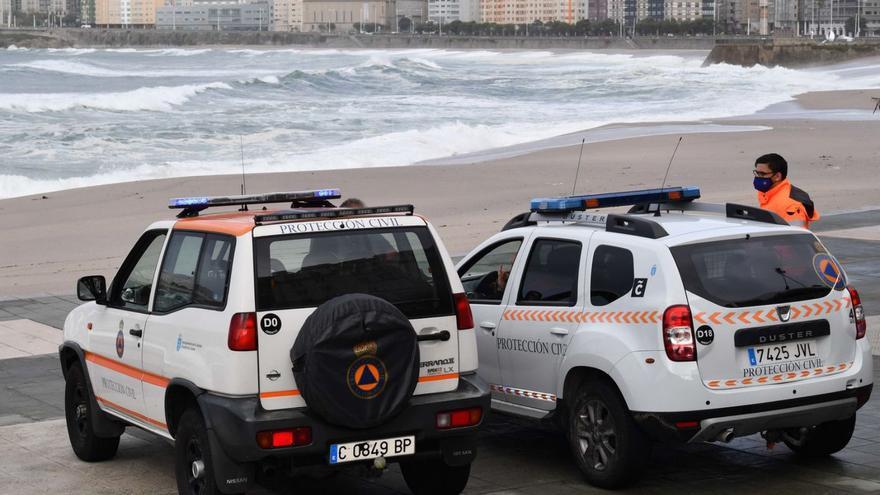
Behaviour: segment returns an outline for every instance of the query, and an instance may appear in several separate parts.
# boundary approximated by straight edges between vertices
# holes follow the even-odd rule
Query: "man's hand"
[[[504,265],[500,265],[497,272],[497,285],[499,293],[503,293],[509,278],[509,270],[504,270]]]

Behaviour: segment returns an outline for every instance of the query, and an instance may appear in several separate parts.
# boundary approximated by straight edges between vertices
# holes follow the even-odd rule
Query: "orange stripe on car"
[[[164,377],[150,373],[123,363],[119,362],[91,352],[85,352],[85,359],[90,362],[96,365],[145,382],[163,388],[167,387],[170,380]]]
[[[438,375],[419,377],[419,383],[428,382],[439,381],[459,378],[459,373],[449,373],[451,374]]]
[[[137,419],[165,430],[168,429],[166,424],[120,405],[99,396],[95,397],[98,402],[123,414]]]
[[[261,399],[275,398],[286,397],[293,397],[301,395],[299,390],[294,389],[292,390],[287,390],[264,392],[260,393],[259,395]]]

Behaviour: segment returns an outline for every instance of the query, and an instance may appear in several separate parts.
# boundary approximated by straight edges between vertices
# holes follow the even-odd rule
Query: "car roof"
[[[671,246],[703,241],[718,238],[749,234],[754,235],[762,235],[776,233],[803,233],[808,231],[802,228],[726,217],[721,215],[698,212],[689,212],[671,211],[662,213],[659,217],[652,214],[634,214],[625,216],[646,220],[656,223],[666,231],[668,235],[653,239],[621,233],[608,232],[609,236],[618,236],[622,239],[640,239],[651,242],[657,242],[663,245]],[[562,229],[568,231],[575,229],[583,233],[600,231],[604,233],[606,228],[593,224],[570,222],[539,222],[537,225],[525,228],[533,229],[537,232],[550,232]],[[510,229],[511,232],[520,229]]]
[[[257,210],[214,213],[179,219],[175,223],[173,228],[177,230],[190,230],[202,232],[216,233],[232,235],[237,237],[252,231],[255,226],[255,216],[271,213],[277,210],[269,210],[255,209]]]

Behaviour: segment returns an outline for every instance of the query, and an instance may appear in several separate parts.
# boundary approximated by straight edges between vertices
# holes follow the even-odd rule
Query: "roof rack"
[[[357,208],[310,209],[302,209],[288,210],[259,215],[254,216],[254,220],[257,225],[273,222],[316,219],[324,219],[359,216],[402,213],[408,215],[412,215],[414,211],[414,206],[410,204],[405,205],[399,205]]]
[[[526,221],[521,219],[522,214],[515,217],[507,224],[509,225],[518,220],[521,224],[509,227],[505,226],[503,230],[530,225],[534,225],[540,222],[569,222],[573,224],[603,228],[608,232],[639,236],[654,239],[665,237],[669,234],[659,223],[644,218],[619,214],[603,213],[573,212],[561,215],[557,214],[548,214],[532,212]]]
[[[786,226],[791,225],[779,215],[771,211],[755,207],[732,203],[723,204],[696,202],[680,202],[650,203],[635,205],[627,212],[631,214],[641,214],[654,213],[659,210],[676,211],[690,211],[723,214],[728,218],[738,219]]]
[[[280,192],[249,195],[174,198],[169,201],[169,209],[183,209],[176,217],[183,218],[196,216],[202,211],[211,207],[240,205],[242,211],[247,211],[247,205],[254,204],[285,203],[292,203],[292,206],[332,207],[328,200],[341,198],[340,189],[334,188],[330,189],[324,189],[288,192]]]

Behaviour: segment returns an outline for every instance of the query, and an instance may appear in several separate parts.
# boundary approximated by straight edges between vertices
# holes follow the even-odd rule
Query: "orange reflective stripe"
[[[95,396],[96,400],[102,404],[118,411],[119,412],[160,428],[166,430],[168,429],[166,424],[129,409],[98,396]]]
[[[264,392],[259,395],[261,399],[269,398],[288,397],[300,396],[300,391],[295,389],[293,390],[286,390],[278,391]]]
[[[164,377],[146,372],[142,370],[117,361],[112,360],[97,354],[90,352],[85,352],[85,356],[86,360],[102,367],[125,375],[163,388],[167,387],[170,380]]]
[[[455,379],[459,378],[459,373],[451,373],[449,374],[439,375],[419,377],[419,383],[428,382],[439,381],[451,379]]]

